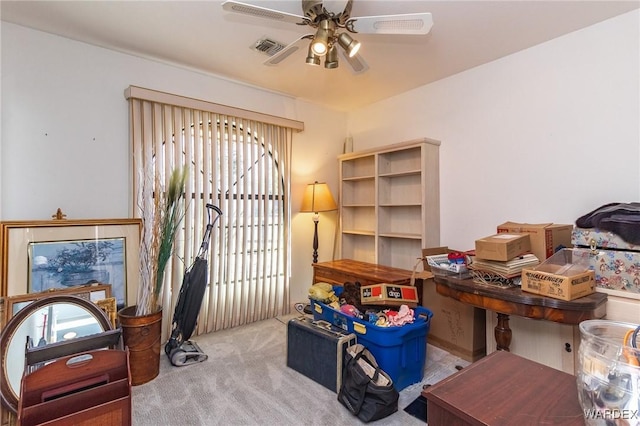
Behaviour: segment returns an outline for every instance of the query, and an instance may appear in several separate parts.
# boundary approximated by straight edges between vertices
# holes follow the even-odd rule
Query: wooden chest
[[[375,264],[348,259],[342,259],[340,260],[317,263],[313,264],[314,271],[313,278],[313,283],[322,282],[326,282],[335,285],[342,285],[346,282],[358,282],[364,286],[379,283],[386,283],[400,285],[410,285],[412,271]]]

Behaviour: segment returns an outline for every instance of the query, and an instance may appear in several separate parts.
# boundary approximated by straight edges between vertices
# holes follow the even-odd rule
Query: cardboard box
[[[523,270],[522,275],[521,289],[527,292],[534,293],[558,299],[569,301],[594,293],[596,287],[594,271],[589,270],[588,266],[581,263],[574,263],[571,249],[562,249],[545,261],[536,267]],[[579,262],[578,258],[575,262]]]
[[[430,265],[429,265],[427,260],[427,256],[437,255],[440,254],[454,252],[445,246],[443,247],[423,248],[422,251],[423,271],[431,271]]]
[[[434,313],[429,334],[430,343],[455,355],[470,362],[478,360],[486,355],[486,320],[485,311],[460,302],[451,298],[443,296],[437,293],[432,275],[427,272],[416,273],[416,287],[422,288],[421,299],[421,305],[428,308]],[[424,270],[433,272],[428,264],[426,257],[456,251],[446,247],[422,248],[422,255]]]
[[[433,279],[423,280],[422,306],[426,307],[433,312],[429,337],[429,343],[447,351],[454,355],[471,362],[477,361],[486,355],[486,315],[483,309],[476,308],[448,297],[443,296],[437,293]]]
[[[524,223],[506,222],[497,227],[497,233],[524,233],[529,234],[530,238],[531,251],[538,259],[541,262],[548,258],[559,249],[572,247],[572,235],[573,225],[567,224],[554,224],[550,223],[532,224]]]
[[[397,306],[406,305],[410,307],[416,307],[418,304],[418,292],[416,287],[383,283],[361,287],[361,304],[366,305]]]
[[[471,275],[465,264],[456,265],[454,264],[450,265],[447,269],[440,267],[433,267],[429,262],[429,258],[433,259],[434,257],[443,256],[453,252],[457,252],[458,251],[448,249],[449,248],[445,246],[446,247],[425,248],[422,249],[422,259],[424,271],[430,271],[434,276],[443,277],[451,277],[461,279],[469,278]]]
[[[502,233],[486,237],[475,241],[475,253],[477,258],[488,260],[503,261],[507,261],[528,252],[531,248],[529,234],[511,233]]]

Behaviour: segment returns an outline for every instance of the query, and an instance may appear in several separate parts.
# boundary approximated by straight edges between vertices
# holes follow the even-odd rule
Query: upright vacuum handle
[[[208,209],[212,209],[216,211],[218,215],[222,215],[223,214],[221,210],[221,209],[214,205],[209,203],[205,205]]]
[[[211,230],[213,226],[216,221],[222,214],[221,209],[214,205],[207,202],[206,206],[208,213],[208,221],[199,252],[198,256],[201,257],[205,254],[208,249],[209,242],[210,240]],[[212,220],[211,217],[211,210],[215,210],[218,216]]]

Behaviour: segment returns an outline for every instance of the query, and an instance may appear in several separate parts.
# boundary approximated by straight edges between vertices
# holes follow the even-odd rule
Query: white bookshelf
[[[357,260],[411,270],[424,247],[440,246],[439,193],[439,141],[425,138],[339,156],[340,170],[341,258]]]

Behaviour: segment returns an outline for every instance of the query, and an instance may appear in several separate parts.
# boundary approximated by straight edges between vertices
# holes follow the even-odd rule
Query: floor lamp
[[[313,250],[313,263],[317,263],[318,257],[318,232],[319,212],[332,211],[337,210],[337,206],[329,188],[326,183],[320,183],[316,181],[312,184],[308,184],[302,203],[301,212],[313,212],[314,229]]]

